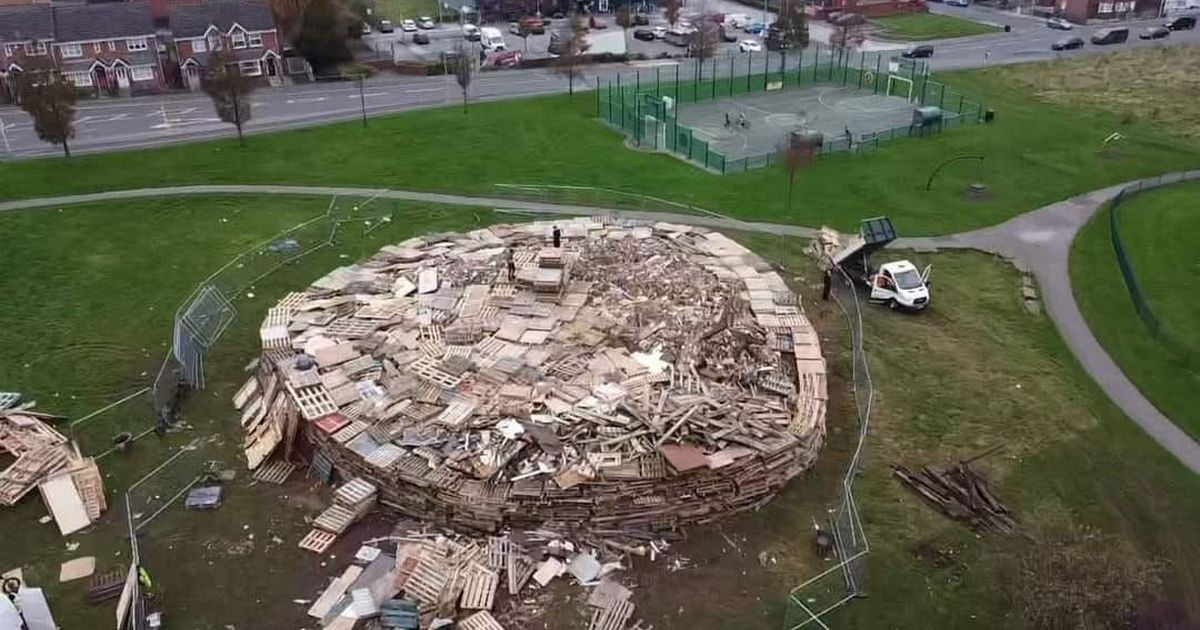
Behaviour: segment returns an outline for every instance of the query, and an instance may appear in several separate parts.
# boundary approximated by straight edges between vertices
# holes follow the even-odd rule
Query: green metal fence
[[[874,94],[897,92],[901,81],[889,82],[891,75],[911,82],[911,99],[915,105],[936,105],[945,112],[942,121],[930,129],[904,126],[863,135],[852,142],[846,139],[827,139],[820,155],[850,151],[859,152],[873,150],[882,141],[937,132],[958,125],[983,121],[984,104],[931,79],[924,62],[821,46],[808,49],[762,53],[735,54],[699,61],[688,69],[679,65],[626,72],[605,83],[597,79],[596,106],[600,120],[624,132],[637,147],[674,153],[716,173],[731,173],[772,166],[778,159],[774,152],[732,159],[709,147],[692,129],[678,122],[675,110],[688,104],[753,93],[819,85],[839,85]]]

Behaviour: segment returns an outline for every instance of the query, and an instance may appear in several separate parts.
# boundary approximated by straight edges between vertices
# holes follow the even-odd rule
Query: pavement
[[[245,130],[251,134],[289,129],[368,116],[457,104],[462,95],[453,77],[411,77],[388,74],[365,81],[361,93],[356,82],[318,83],[255,91],[251,99],[253,116]],[[79,103],[73,151],[79,153],[132,149],[234,135],[233,127],[216,119],[210,100],[203,94],[178,93],[169,95],[105,99]],[[1040,19],[978,7],[959,8],[933,4],[932,11],[1013,27],[1011,32],[932,42],[936,52],[930,63],[934,71],[1054,59],[1134,47],[1200,43],[1200,29],[1172,33],[1170,39],[1147,43],[1136,39],[1136,30],[1162,20],[1125,23],[1134,31],[1126,45],[1099,47],[1088,45],[1082,50],[1059,53],[1049,51],[1050,43],[1068,34],[1048,29]],[[482,72],[473,86],[471,98],[477,102],[566,92],[568,81],[547,69],[509,69]],[[29,116],[13,106],[0,107],[0,160],[60,155],[60,150],[35,138]],[[694,66],[691,59],[653,59],[625,64],[600,64],[587,67],[574,88],[586,91],[599,79],[605,82],[641,69],[679,67],[680,76],[690,76]],[[727,56],[756,70],[765,66],[767,54],[736,53],[736,44],[724,44],[719,54],[722,65]],[[392,45],[412,36],[399,32],[369,36],[365,41],[391,55]],[[885,51],[905,49],[914,43],[867,41],[863,51]],[[455,27],[440,27],[435,42],[457,42]],[[721,5],[714,10],[745,13],[758,20],[759,15],[743,5]],[[810,27],[814,41],[828,40],[828,27],[814,22]],[[666,44],[637,42],[629,32],[628,37],[635,52],[640,45],[680,51]],[[1087,38],[1098,26],[1077,27],[1071,34]],[[522,45],[519,38],[507,34],[507,25],[498,25],[515,47]],[[530,37],[531,50],[537,48],[549,35]],[[655,56],[657,48],[647,48],[648,55]]]
[[[1200,170],[1169,174],[1113,186],[1043,207],[993,227],[948,236],[898,239],[892,247],[916,249],[970,248],[1002,255],[1036,276],[1046,311],[1078,361],[1114,403],[1148,435],[1193,472],[1200,474],[1200,445],[1163,415],[1136,389],[1091,333],[1073,296],[1068,268],[1071,245],[1080,228],[1109,200],[1124,187],[1137,182],[1148,188],[1186,180],[1200,180]],[[490,207],[501,211],[550,215],[591,216],[598,211],[617,214],[634,219],[701,225],[717,229],[756,232],[787,236],[812,237],[814,230],[800,226],[742,221],[727,217],[648,212],[424,192],[360,188],[266,185],[205,185],[201,186],[150,188],[5,202],[0,204],[0,212],[120,199],[129,199],[177,195],[262,194],[369,197],[477,207]]]

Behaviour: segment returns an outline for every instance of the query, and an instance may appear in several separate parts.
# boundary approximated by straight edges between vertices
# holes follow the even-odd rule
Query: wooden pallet
[[[334,403],[327,390],[324,386],[319,384],[309,387],[294,388],[290,383],[287,388],[300,410],[302,416],[307,420],[314,420],[338,411],[338,407]]]
[[[334,493],[335,501],[348,506],[358,506],[363,502],[372,498],[377,494],[377,490],[376,486],[365,480],[360,477],[356,477],[341,485]]]
[[[421,555],[416,566],[404,584],[406,594],[420,602],[432,604],[438,602],[443,591],[450,579],[446,572],[446,568],[427,552]]]
[[[280,459],[272,461],[268,464],[257,469],[252,476],[257,480],[278,485],[283,484],[296,468],[290,462]]]
[[[424,356],[409,364],[408,370],[414,374],[448,389],[455,388],[461,380],[461,377],[452,375],[440,369],[435,361],[429,357]]]
[[[499,583],[499,575],[494,571],[475,566],[468,569],[460,600],[460,608],[476,610],[480,609],[489,610],[493,607],[495,594]]]
[[[346,444],[368,428],[369,424],[363,420],[355,420],[332,435],[332,439],[339,444]]]
[[[353,510],[337,503],[334,503],[314,519],[313,524],[316,528],[339,535],[345,532],[357,519],[359,515]]]
[[[596,610],[591,619],[588,630],[623,630],[634,611],[634,604],[627,600],[610,601],[606,607]]]
[[[87,595],[89,602],[96,603],[119,597],[124,587],[127,576],[127,572],[119,569],[103,573],[94,574],[90,580]]]
[[[337,535],[318,529],[313,529],[299,542],[298,547],[318,554],[322,554],[330,548],[337,539]]]
[[[83,501],[90,520],[94,523],[107,508],[102,477],[93,458],[86,458],[75,461],[70,468],[72,479],[76,486]]]
[[[442,413],[436,418],[435,422],[450,427],[455,428],[461,426],[464,422],[470,418],[477,406],[475,402],[457,400],[450,403]]]
[[[336,320],[324,329],[325,334],[334,337],[353,339],[363,338],[374,332],[380,325],[379,321],[368,320],[353,318],[344,318]]]
[[[403,449],[393,444],[388,443],[381,446],[364,459],[365,462],[379,469],[387,469],[397,462],[406,453]]]

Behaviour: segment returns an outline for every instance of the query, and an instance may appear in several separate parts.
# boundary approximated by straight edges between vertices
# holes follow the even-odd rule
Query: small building
[[[78,87],[93,90],[98,94],[123,95],[159,92],[166,86],[159,56],[159,44],[149,4],[140,2],[96,4],[54,7],[55,40],[54,48],[59,67],[64,76]]]
[[[51,55],[54,32],[52,10],[49,5],[0,7],[0,102],[11,102],[15,99],[16,79],[31,58],[45,59],[53,63]]]
[[[169,9],[169,23],[173,37],[174,58],[179,63],[185,87],[194,90],[199,89],[202,72],[212,52],[219,50],[231,50],[238,62],[241,73],[246,76],[261,77],[270,85],[281,85],[283,76],[281,41],[271,11],[264,2],[220,0],[201,4],[175,5]]]
[[[1157,17],[1161,9],[1161,0],[1043,0],[1039,5],[1048,7],[1051,13],[1076,23],[1084,24],[1091,20],[1109,20]]]
[[[826,19],[831,13],[852,13],[868,17],[881,17],[902,14],[928,12],[928,7],[925,0],[816,0],[808,7],[809,15],[816,19]]]

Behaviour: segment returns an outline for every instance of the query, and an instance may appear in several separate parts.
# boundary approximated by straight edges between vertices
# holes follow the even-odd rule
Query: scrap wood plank
[[[607,606],[594,612],[588,630],[623,630],[634,611],[634,604],[627,600],[610,600]]]
[[[377,489],[374,485],[360,477],[355,477],[345,483],[335,490],[334,495],[335,501],[347,506],[357,506],[366,501],[374,497],[377,493]]]
[[[287,387],[305,420],[315,420],[324,416],[338,411],[338,407],[334,403],[327,389],[319,383],[315,386],[296,388],[289,383]]]
[[[329,549],[337,539],[337,535],[318,529],[313,529],[297,544],[301,548],[318,554],[322,554]]]
[[[504,627],[495,620],[492,614],[484,609],[457,623],[460,630],[504,630]]]
[[[420,556],[415,567],[404,584],[406,594],[420,602],[432,604],[438,602],[450,578],[446,573],[446,567],[434,557],[429,550],[425,550]]]
[[[257,392],[259,387],[259,383],[257,377],[252,375],[239,389],[233,397],[234,409],[241,410],[249,400],[251,396]]]
[[[324,617],[330,613],[333,607],[365,569],[359,565],[350,565],[345,570],[342,575],[335,579],[318,598],[307,611],[308,615],[319,619]]]

